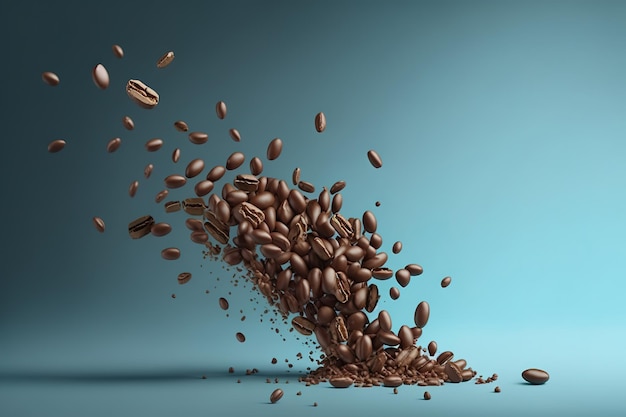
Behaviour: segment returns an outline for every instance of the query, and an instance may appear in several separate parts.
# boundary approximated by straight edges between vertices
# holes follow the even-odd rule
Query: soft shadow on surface
[[[93,369],[73,369],[65,370],[61,369],[51,370],[22,369],[0,370],[0,382],[31,382],[54,383],[62,382],[75,383],[109,383],[162,382],[188,381],[206,379],[210,380],[219,379],[239,379],[243,381],[247,378],[258,380],[260,378],[271,378],[273,383],[274,378],[297,380],[298,376],[304,375],[305,372],[289,371],[277,369],[275,373],[270,370],[261,370],[257,373],[250,375],[246,375],[246,369],[236,370],[230,374],[227,369],[208,368],[204,366],[191,366],[187,365],[178,367],[149,367]]]

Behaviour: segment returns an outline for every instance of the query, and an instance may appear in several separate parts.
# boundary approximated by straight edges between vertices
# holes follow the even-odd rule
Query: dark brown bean
[[[273,404],[280,400],[283,397],[284,393],[282,389],[277,389],[273,391],[270,396],[270,402]]]
[[[397,283],[403,287],[405,287],[409,284],[411,276],[409,271],[405,269],[400,269],[395,272],[395,276]]]
[[[65,147],[66,143],[64,140],[58,139],[60,140],[55,140],[49,143],[48,148],[48,152],[53,153],[59,152],[60,151]]]
[[[179,188],[185,185],[187,181],[186,178],[180,175],[170,175],[165,178],[165,184],[167,188]]]
[[[346,185],[346,182],[344,181],[337,181],[331,186],[330,191],[331,194],[334,194],[344,189]]]
[[[231,154],[227,160],[226,165],[226,169],[229,170],[233,170],[240,167],[245,161],[245,155],[241,152],[235,152]]]
[[[122,120],[122,123],[124,127],[128,130],[133,130],[134,128],[134,121],[128,116],[124,116]]]
[[[131,198],[135,196],[138,188],[139,187],[139,183],[138,181],[134,181],[130,184],[129,189],[129,195]]]
[[[157,204],[161,202],[168,196],[169,192],[168,190],[161,190],[155,197],[155,201]]]
[[[529,383],[534,385],[538,385],[543,384],[549,380],[549,376],[548,372],[540,369],[534,368],[530,368],[522,372],[522,376],[524,380],[525,380]]]
[[[427,323],[429,318],[430,312],[430,308],[428,302],[423,301],[418,304],[415,311],[414,318],[415,325],[420,328],[423,328]]]
[[[273,160],[277,159],[280,155],[282,151],[283,144],[281,139],[279,138],[274,138],[270,143],[267,148],[267,159],[269,160]]]
[[[174,60],[175,56],[173,51],[168,51],[159,58],[156,63],[157,68],[161,69],[167,67]]]
[[[400,296],[400,290],[396,287],[391,287],[389,291],[390,295],[390,296],[393,300],[397,300]]]
[[[217,116],[219,119],[223,119],[226,117],[227,111],[227,107],[225,103],[226,102],[220,101],[216,103],[216,112]]]
[[[341,194],[339,193],[338,193],[333,196],[331,208],[332,213],[336,213],[340,211],[342,207],[343,202],[343,198]]]
[[[236,142],[240,142],[241,141],[241,137],[239,132],[238,130],[233,128],[234,129],[230,129],[229,132],[231,139]]]
[[[192,277],[192,274],[189,272],[183,272],[179,274],[177,278],[178,283],[182,285],[188,283]]]
[[[245,342],[246,338],[244,334],[240,332],[237,332],[236,335],[236,339],[241,343]]]
[[[174,126],[177,131],[182,132],[187,132],[189,129],[187,123],[181,120],[177,120],[179,121],[174,122]]]
[[[105,67],[101,64],[97,64],[92,71],[92,78],[95,85],[102,90],[107,89],[110,83],[110,80],[108,72]]]
[[[222,297],[217,301],[219,301],[219,305],[221,309],[226,310],[228,310],[229,306],[229,301]]]
[[[401,252],[402,248],[402,242],[398,241],[396,241],[393,246],[392,248],[392,252],[395,254],[397,254]]]
[[[416,264],[407,264],[404,269],[408,270],[411,275],[411,276],[415,276],[419,275],[423,273],[423,269],[420,265]]]
[[[99,217],[93,217],[92,220],[93,223],[95,228],[101,233],[103,233],[105,230],[105,224],[103,220]]]
[[[207,142],[208,140],[208,134],[207,134],[203,132],[192,132],[188,135],[189,141],[195,144],[203,144]]]
[[[56,73],[50,72],[43,72],[42,75],[42,80],[47,84],[51,86],[57,86],[60,82],[60,80]]]
[[[106,148],[107,150],[107,152],[112,153],[116,151],[120,146],[121,144],[121,139],[119,138],[112,138],[108,143]]]
[[[315,120],[315,125],[316,131],[320,133],[324,131],[326,127],[326,120],[325,116],[323,112],[321,112],[316,115]]]
[[[197,183],[194,188],[195,194],[199,197],[205,196],[206,195],[210,193],[214,188],[214,183],[208,180],[204,180]]]
[[[172,156],[172,162],[176,163],[178,162],[180,158],[181,152],[180,148],[177,148],[173,151]]]
[[[153,164],[148,164],[144,169],[144,175],[147,180],[150,177],[153,170],[154,166]]]
[[[207,175],[206,179],[215,182],[219,180],[223,177],[226,172],[226,168],[224,166],[220,166],[218,165],[219,166],[214,166],[209,172]]]
[[[375,216],[374,213],[368,210],[364,212],[362,219],[364,228],[367,232],[372,233],[376,232],[377,226],[377,221]]]
[[[252,174],[255,175],[259,175],[262,173],[263,169],[263,164],[261,159],[257,157],[253,157],[250,162],[250,169]]]
[[[378,168],[382,167],[382,160],[376,151],[372,150],[368,150],[367,156],[371,164],[374,168]]]
[[[163,145],[163,140],[158,138],[155,138],[148,140],[145,145],[146,150],[150,152],[154,152],[160,150]]]
[[[430,356],[434,356],[436,354],[437,350],[437,345],[436,341],[430,341],[427,348]]]
[[[175,260],[179,258],[180,256],[180,250],[177,248],[171,247],[162,250],[161,253],[162,258],[168,260]]]
[[[185,172],[185,176],[188,178],[193,178],[200,174],[204,169],[205,165],[205,162],[201,159],[193,159],[193,160],[189,162],[186,168]]]
[[[153,235],[159,237],[165,236],[171,232],[172,228],[169,224],[165,223],[156,223],[151,226],[150,230]]]
[[[450,285],[451,281],[451,277],[449,276],[447,276],[443,278],[441,282],[441,287],[444,288],[445,288]]]
[[[312,183],[304,181],[299,181],[297,185],[299,189],[305,192],[310,193],[311,193],[315,192],[315,187]]]

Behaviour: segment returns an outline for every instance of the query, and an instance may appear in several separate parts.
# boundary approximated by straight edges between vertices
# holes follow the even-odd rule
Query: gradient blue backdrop
[[[2,196],[3,242],[0,288],[0,415],[25,416],[318,415],[322,412],[380,415],[386,409],[430,415],[624,415],[623,391],[625,328],[626,184],[626,2],[612,1],[249,2],[119,2],[98,3],[33,1],[6,5],[0,19],[4,49],[1,96],[3,129]],[[425,268],[393,303],[386,294],[392,281],[380,283],[384,295],[379,306],[391,312],[395,327],[411,322],[417,302],[428,299],[433,313],[421,341],[437,340],[441,350],[451,350],[485,376],[498,372],[502,394],[492,394],[494,385],[461,384],[432,389],[433,401],[421,401],[423,388],[403,386],[395,397],[386,389],[344,391],[297,385],[297,375],[313,364],[295,356],[310,349],[281,326],[277,336],[262,303],[250,302],[251,289],[229,284],[233,272],[202,258],[199,247],[189,240],[182,213],[166,215],[153,201],[166,174],[181,173],[189,160],[202,156],[209,166],[222,164],[234,150],[264,159],[266,175],[289,178],[296,165],[319,189],[341,179],[347,182],[342,213],[359,217],[368,208],[376,213],[386,252],[399,239],[405,248],[387,264],[394,269],[415,261]],[[130,240],[125,229],[129,221],[148,212],[176,228],[167,237]],[[161,93],[161,103],[152,111],[141,109],[127,99],[123,86],[129,78],[141,79]],[[207,145],[193,145],[171,126],[178,118],[211,135]],[[541,388],[524,384],[519,373],[530,366],[549,370],[551,380]],[[102,62],[111,75],[111,87],[103,92],[94,86],[89,72]],[[284,139],[284,152],[276,162],[265,160],[265,147],[274,136]],[[160,259],[161,248],[178,245],[183,255],[175,262]],[[149,155],[142,146],[153,136],[165,139],[164,149]],[[41,82],[41,71],[56,71],[62,83],[54,89]],[[385,164],[376,171],[365,158],[368,149],[377,149]],[[155,68],[156,59],[171,49],[177,57],[165,70]],[[329,124],[323,135],[315,132],[312,119],[323,110]],[[69,143],[58,155],[46,152],[46,144],[60,137]],[[287,394],[277,405],[266,405],[270,392],[279,385]],[[227,119],[218,121],[213,107],[219,99],[229,104]],[[99,235],[90,222],[95,214],[106,220],[107,232]],[[106,142],[119,135],[123,144],[115,154],[106,154]],[[185,269],[195,275],[186,286],[177,285],[176,276]],[[127,187],[136,178],[141,183],[136,198],[128,198]],[[128,133],[119,122],[128,113],[137,127]],[[230,299],[229,317],[217,306],[220,295]],[[117,42],[127,54],[119,61],[110,50]],[[231,126],[242,132],[240,144],[228,139]],[[156,164],[149,181],[142,176],[146,163]],[[176,146],[183,150],[177,166],[169,157]],[[442,290],[438,281],[452,275],[452,286]],[[234,332],[243,330],[248,341],[238,344]],[[174,190],[170,199],[182,198],[192,191]],[[245,376],[245,368],[259,367],[260,375]]]

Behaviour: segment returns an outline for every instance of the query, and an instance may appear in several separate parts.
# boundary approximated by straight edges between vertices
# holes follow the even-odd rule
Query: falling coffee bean
[[[245,342],[246,339],[244,334],[240,332],[237,332],[236,335],[236,339],[241,343]]]

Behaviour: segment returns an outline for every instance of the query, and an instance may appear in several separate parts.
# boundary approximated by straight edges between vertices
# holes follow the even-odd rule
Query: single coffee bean
[[[207,242],[208,242],[208,234],[203,231],[195,231],[191,233],[190,238],[194,243],[203,244]]]
[[[233,128],[234,129],[230,129],[229,132],[231,139],[236,142],[240,142],[241,141],[241,137],[239,132],[238,130]]]
[[[53,153],[59,152],[60,151],[65,147],[66,143],[64,140],[59,139],[53,141],[49,143],[48,148],[48,152]]]
[[[338,193],[333,196],[332,200],[331,209],[332,213],[336,213],[340,211],[342,207],[343,201],[343,199],[342,194]]]
[[[539,369],[534,368],[530,368],[522,372],[522,376],[524,380],[525,380],[529,383],[534,385],[538,385],[543,384],[549,380],[549,375],[546,371]]]
[[[326,120],[325,116],[323,112],[321,112],[316,115],[315,120],[315,125],[316,131],[320,133],[324,131],[326,127]]]
[[[451,281],[451,277],[449,276],[447,276],[443,278],[441,282],[441,287],[444,288],[445,288],[450,285]]]
[[[375,216],[374,213],[368,210],[364,212],[362,219],[364,228],[367,232],[372,233],[376,232],[377,225],[377,221]]]
[[[181,205],[183,209],[187,214],[194,215],[202,215],[206,207],[203,199],[198,197],[188,198],[184,200]],[[199,226],[198,229],[202,231],[202,227]]]
[[[152,152],[159,150],[163,145],[163,140],[158,138],[154,138],[146,142],[145,147],[147,151]]]
[[[409,363],[415,359],[419,353],[417,349],[414,345],[414,340],[413,335],[410,328],[406,325],[402,325],[398,333],[398,336],[400,340],[400,345],[402,349],[414,349],[412,350],[406,350],[407,354],[406,362]],[[398,361],[400,366],[405,365],[399,361]]]
[[[124,57],[124,52],[121,46],[116,44],[114,44],[113,46],[112,44],[112,49],[113,53],[116,57],[120,59]]]
[[[186,168],[185,172],[185,176],[188,178],[193,178],[200,174],[204,169],[205,165],[204,161],[203,160],[198,158],[199,159],[194,159],[190,161]]]
[[[155,201],[157,204],[161,202],[168,196],[169,192],[168,190],[163,190],[156,194]]]
[[[300,180],[301,173],[301,169],[298,167],[296,167],[293,172],[292,175],[292,181],[293,185],[297,185]]]
[[[240,332],[237,332],[236,335],[236,339],[241,343],[245,342],[246,339],[244,334]]]
[[[183,272],[179,274],[177,278],[178,283],[182,285],[188,283],[192,277],[192,274],[189,272]]]
[[[161,253],[162,258],[168,260],[175,260],[179,258],[180,256],[180,250],[177,248],[170,247],[162,250]]]
[[[414,321],[417,327],[422,328],[427,324],[429,317],[430,311],[429,304],[425,301],[421,301],[418,305],[415,311],[414,317]]]
[[[382,167],[382,160],[376,151],[372,150],[368,150],[367,156],[371,164],[374,168],[378,168]]]
[[[158,93],[148,86],[139,80],[134,80],[132,79],[127,82],[126,88],[127,94],[131,100],[132,100],[142,108],[151,109],[157,105],[159,101],[159,97]]]
[[[383,381],[383,385],[386,387],[396,387],[401,386],[403,382],[402,378],[398,375],[393,375],[393,374],[385,377]]]
[[[273,404],[280,400],[283,397],[284,393],[282,389],[276,389],[271,393],[270,398],[270,402]]]
[[[168,66],[174,59],[175,58],[174,53],[173,51],[168,51],[170,52],[167,52],[158,59],[156,63],[157,68],[164,68]]]
[[[53,72],[43,72],[42,75],[42,80],[47,84],[51,86],[57,86],[60,82],[58,75]]]
[[[400,286],[405,287],[409,284],[411,276],[409,271],[405,269],[400,269],[396,271],[395,276],[396,280]]]
[[[396,287],[391,287],[389,291],[390,292],[390,296],[393,300],[397,300],[400,296],[400,290]]]
[[[109,75],[105,67],[101,64],[97,64],[92,71],[92,78],[96,86],[102,89],[107,89],[110,83]]]
[[[165,209],[166,213],[170,213],[179,211],[181,209],[181,205],[180,201],[169,201],[164,204]]]
[[[450,361],[453,357],[453,353],[450,351],[443,351],[437,358],[437,360],[436,360],[439,365],[444,365]]]
[[[187,132],[189,129],[187,123],[181,120],[177,120],[179,121],[174,122],[174,126],[177,131],[182,132]]]
[[[388,331],[391,331],[392,323],[391,317],[389,313],[385,310],[381,310],[378,315],[378,319],[379,323],[381,329]]]
[[[190,142],[198,145],[206,143],[208,140],[208,134],[207,134],[203,132],[190,132],[188,136]]]
[[[386,280],[392,277],[394,274],[393,270],[390,269],[385,267],[380,267],[372,269],[372,276],[377,279],[382,280]]]
[[[194,190],[195,194],[199,197],[201,197],[205,196],[211,192],[214,188],[214,183],[208,180],[204,180],[199,182],[195,185]]]
[[[458,369],[464,370],[467,364],[466,360],[462,359],[460,359],[453,362],[460,368]],[[496,378],[497,380],[497,375]]]
[[[207,175],[206,179],[210,181],[216,182],[222,178],[226,172],[226,171],[225,167],[221,166],[214,166],[209,172]]]
[[[216,110],[217,116],[219,119],[223,119],[226,117],[227,111],[227,107],[225,103],[226,102],[220,101],[216,103]]]
[[[280,155],[282,151],[283,144],[281,139],[279,138],[274,138],[270,143],[267,148],[267,159],[269,160],[273,160],[277,159]]]
[[[494,389],[495,394],[496,393],[500,393],[501,391],[500,387],[498,386],[497,385]]]
[[[219,304],[221,309],[226,310],[228,310],[229,306],[229,304],[227,300],[225,298],[221,297],[219,300]]]
[[[172,162],[176,163],[178,162],[180,158],[181,152],[180,148],[177,148],[173,151],[172,156]]]
[[[238,168],[244,163],[245,159],[245,155],[241,152],[235,152],[231,154],[227,160],[226,165],[226,169],[229,170],[233,170]]]
[[[395,254],[397,254],[401,252],[402,248],[402,242],[398,241],[396,241],[393,246],[392,248],[392,252]]]
[[[130,184],[129,189],[129,195],[131,198],[135,196],[139,185],[139,183],[138,181],[134,181]]]
[[[432,398],[430,393],[427,391],[423,394],[424,400],[430,400]]]
[[[180,175],[170,175],[166,177],[164,181],[167,188],[179,188],[185,185],[187,181],[186,178]]]
[[[154,236],[161,237],[166,235],[170,233],[172,229],[172,228],[169,224],[165,223],[156,223],[151,226],[151,232]]]
[[[334,194],[344,189],[346,185],[346,182],[344,181],[337,181],[331,186],[330,191],[331,194]]]
[[[378,249],[382,246],[383,241],[382,236],[377,233],[372,233],[369,244],[373,247],[373,248]],[[407,268],[405,267],[405,269],[409,269]]]
[[[352,378],[345,376],[335,376],[330,378],[329,377],[328,383],[329,381],[330,385],[336,388],[346,388],[351,386],[354,382]]]
[[[128,130],[133,130],[134,128],[134,121],[128,116],[124,116],[122,119],[122,123],[124,127]]]
[[[311,335],[315,329],[315,323],[305,318],[306,317],[297,316],[292,319],[292,327],[301,334],[306,335]]]
[[[420,265],[416,264],[407,264],[404,269],[408,270],[411,276],[415,276],[419,275],[423,273],[423,269]]]
[[[451,382],[456,383],[462,382],[463,379],[462,374],[462,370],[453,362],[448,361],[445,365],[445,372]]]
[[[106,148],[107,150],[107,152],[112,153],[116,151],[120,146],[121,144],[121,139],[119,138],[112,138],[108,143]]]
[[[204,230],[203,225],[201,221],[197,219],[195,219],[189,218],[185,220],[185,225],[189,230],[194,231],[202,231]]]
[[[315,187],[312,183],[304,181],[299,181],[297,185],[299,189],[305,192],[310,193],[311,193],[315,192]]]
[[[436,354],[437,350],[437,345],[436,341],[431,341],[428,345],[428,351],[430,356],[434,356]]]
[[[143,237],[150,233],[152,225],[154,225],[155,222],[152,216],[148,215],[140,217],[130,223],[128,228],[130,237],[136,239]]]
[[[261,174],[263,170],[263,164],[261,159],[257,157],[253,157],[250,162],[250,170],[252,174],[256,176]]]
[[[150,177],[153,170],[154,166],[153,164],[148,164],[144,169],[144,175],[147,180]]]
[[[378,288],[375,284],[370,284],[368,288],[368,297],[366,305],[366,311],[370,312],[371,313],[375,308],[380,297],[379,293]]]
[[[93,217],[92,220],[93,223],[95,228],[101,233],[103,233],[105,230],[105,224],[103,220],[99,217]]]
[[[380,201],[376,201],[375,204],[376,207],[380,207],[381,204]]]

